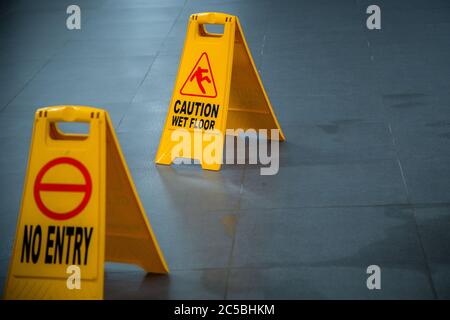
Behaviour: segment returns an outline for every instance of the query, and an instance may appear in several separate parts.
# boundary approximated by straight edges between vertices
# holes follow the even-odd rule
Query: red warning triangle
[[[180,94],[189,96],[208,97],[213,98],[217,97],[217,92],[212,71],[207,53],[203,52],[190,73],[180,90]]]

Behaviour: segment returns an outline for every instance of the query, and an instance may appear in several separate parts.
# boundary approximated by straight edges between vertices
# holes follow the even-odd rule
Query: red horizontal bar
[[[42,183],[37,186],[37,188],[41,191],[49,191],[70,192],[86,192],[87,187],[85,186],[87,185],[69,184],[62,184],[46,183]]]

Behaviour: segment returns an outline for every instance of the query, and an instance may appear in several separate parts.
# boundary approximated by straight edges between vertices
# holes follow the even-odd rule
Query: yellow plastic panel
[[[106,112],[96,108],[73,106],[60,106],[40,109],[36,112],[28,164],[14,247],[7,280],[5,294],[5,299],[103,299],[105,243],[107,255],[114,261],[134,263],[143,267],[146,271],[162,273],[167,272],[166,265],[136,192]],[[89,122],[89,134],[66,134],[58,128],[58,122]],[[80,289],[69,288],[67,268],[73,265],[80,269]]]
[[[227,128],[236,129],[240,128],[245,129],[251,128],[258,129],[280,129],[267,96],[263,87],[246,42],[237,17],[232,15],[221,13],[201,13],[190,16],[185,43],[175,84],[174,90],[156,158],[156,163],[170,165],[177,156],[173,150],[180,140],[174,138],[174,131],[185,130],[189,132],[191,144],[191,151],[181,157],[199,160],[204,169],[219,170],[221,166],[224,136]],[[216,155],[217,163],[208,163],[203,161],[208,145],[218,140],[222,146]],[[207,33],[206,24],[223,24],[223,34]],[[196,144],[195,132],[202,132],[202,144]],[[284,141],[284,134],[280,131],[280,139]],[[214,139],[219,134],[219,139]]]

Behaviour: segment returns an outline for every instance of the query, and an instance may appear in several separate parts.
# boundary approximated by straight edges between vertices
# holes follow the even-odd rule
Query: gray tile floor
[[[450,3],[446,1],[375,1],[382,8],[382,31],[370,31],[365,28],[366,8],[373,2],[364,0],[330,1],[235,1],[120,0],[34,1],[2,2],[0,13],[0,224],[0,284],[3,288],[15,230],[28,152],[34,110],[39,107],[58,104],[80,104],[104,108],[109,111],[139,193],[172,272],[167,276],[147,275],[135,266],[106,264],[105,298],[161,299],[174,298],[202,299],[245,298],[395,298],[450,299],[450,63]],[[206,172],[195,166],[156,167],[153,162],[173,87],[189,14],[204,11],[221,11],[238,15],[265,86],[288,140],[280,146],[281,168],[276,176],[260,176],[258,167],[226,164],[220,172]],[[67,4],[78,3],[82,10],[82,30],[69,32],[65,27]],[[380,265],[382,272],[382,290],[370,292],[366,287],[366,267],[372,264]]]

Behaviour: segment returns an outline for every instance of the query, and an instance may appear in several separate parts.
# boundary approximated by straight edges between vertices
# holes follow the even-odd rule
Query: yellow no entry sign
[[[103,298],[104,260],[137,264],[148,272],[167,273],[168,269],[138,196],[107,113],[101,109],[73,106],[59,106],[39,109],[36,113],[27,171],[13,254],[11,260],[5,295],[6,299],[99,299]],[[66,134],[57,127],[60,122],[86,122],[90,125],[89,134]],[[76,289],[68,285],[68,273],[74,266],[79,270],[79,285]]]

